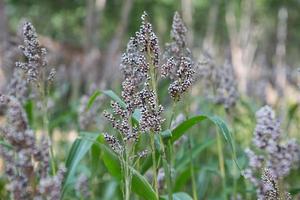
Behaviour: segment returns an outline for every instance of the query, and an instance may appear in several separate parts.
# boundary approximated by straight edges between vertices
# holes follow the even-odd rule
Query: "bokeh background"
[[[255,110],[266,104],[272,106],[276,111],[285,135],[299,140],[300,118],[300,22],[300,0],[0,0],[0,92],[5,92],[15,69],[15,62],[23,58],[18,46],[22,43],[22,23],[29,20],[36,28],[41,44],[47,48],[49,65],[56,68],[57,74],[56,80],[50,93],[49,104],[50,131],[53,140],[54,152],[58,161],[64,162],[72,144],[81,131],[93,131],[98,133],[111,128],[103,118],[100,113],[109,106],[109,99],[101,96],[97,99],[91,112],[86,113],[85,107],[89,98],[95,90],[113,90],[120,95],[122,75],[119,64],[129,38],[135,34],[141,23],[140,17],[145,10],[158,37],[162,53],[166,42],[170,42],[170,33],[174,12],[179,11],[188,29],[187,40],[195,62],[200,66],[204,65],[203,71],[217,68],[227,62],[231,63],[239,95],[234,107],[229,111],[217,106],[211,96],[211,91],[205,86],[205,72],[201,71],[197,83],[192,89],[191,109],[194,114],[204,112],[218,115],[224,119],[234,134],[237,145],[237,156],[242,168],[246,166],[247,160],[243,150],[250,146],[255,125]],[[75,179],[83,173],[88,177],[93,199],[122,199],[117,180],[112,179],[101,161],[96,161],[97,170],[89,165],[93,158],[87,156],[77,169]],[[216,174],[218,170],[217,154],[216,149],[211,148],[195,159],[195,163],[202,163],[196,173],[200,199],[220,199],[220,179]],[[228,148],[224,151],[229,185],[236,179],[238,186],[238,192],[245,196],[248,191],[248,200],[255,195],[247,190],[245,180],[231,171],[232,162]],[[215,129],[208,124],[192,129],[192,133],[204,132],[198,137],[194,137],[194,147],[200,144],[207,138],[215,134]],[[160,99],[168,115],[171,111],[171,101],[167,96],[167,82],[161,81],[159,85]],[[299,193],[299,172],[293,170],[288,178],[295,196]],[[29,123],[39,132],[40,113],[30,113]],[[8,195],[5,189],[5,178],[0,178],[0,199],[5,199]],[[186,179],[176,190],[190,192],[190,180]],[[80,198],[73,186],[66,195],[66,199]],[[39,103],[30,100],[25,104],[26,112]],[[179,151],[179,160],[186,155],[186,146]],[[5,121],[0,110],[0,124]],[[176,112],[178,116],[182,110],[180,106]],[[0,172],[4,164],[0,161]]]

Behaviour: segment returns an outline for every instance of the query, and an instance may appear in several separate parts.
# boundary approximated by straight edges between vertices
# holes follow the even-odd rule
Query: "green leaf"
[[[113,100],[120,104],[124,109],[126,106],[125,102],[116,94],[111,90],[106,90],[102,91],[98,90],[93,93],[89,99],[87,106],[87,110],[89,110],[93,105],[97,97],[101,95],[102,94],[104,94],[109,97]]]
[[[85,135],[89,135],[89,139],[77,138],[73,143],[69,153],[67,157],[65,165],[67,169],[67,173],[66,173],[62,188],[63,188],[63,196],[67,188],[70,184],[71,179],[74,174],[79,163],[82,159],[87,153],[90,149],[92,145],[96,139],[99,135],[99,134],[83,132],[82,134]]]
[[[190,118],[184,121],[180,124],[174,129],[172,131],[172,136],[171,140],[173,144],[176,140],[177,140],[183,135],[185,134],[187,130],[188,130],[198,123],[207,119],[207,116],[201,115]]]
[[[100,91],[95,91],[89,99],[86,109],[87,110],[89,110],[91,108],[95,101],[98,96],[102,94],[101,93]]]
[[[190,197],[187,193],[181,192],[177,193],[174,193],[173,196],[173,200],[193,200],[192,197]],[[163,196],[159,199],[164,200],[168,200],[168,197],[167,196]]]
[[[28,102],[27,100],[24,106],[24,109],[27,115],[28,121],[30,126],[32,127],[34,124],[33,125],[34,121],[34,105],[32,100],[28,100]]]
[[[106,95],[118,103],[124,108],[126,107],[126,105],[124,101],[116,94],[111,90],[106,90],[101,92],[104,92],[102,93]]]
[[[288,108],[288,116],[287,125],[287,129],[289,129],[291,123],[294,118],[295,115],[297,110],[298,110],[300,106],[299,107],[299,103],[296,103],[292,105]]]
[[[95,101],[97,97],[103,93],[104,94],[109,97],[114,101],[118,103],[121,107],[126,108],[126,103],[116,94],[113,91],[109,90],[106,90],[102,91],[95,91],[90,98],[88,102],[87,109],[87,110],[91,108]],[[136,109],[133,114],[132,116],[133,122],[134,123],[138,125],[141,117],[141,113],[139,109]]]
[[[214,123],[218,128],[220,132],[223,136],[226,141],[229,145],[232,153],[233,155],[233,159],[238,168],[240,169],[240,168],[236,159],[235,154],[235,150],[233,141],[231,133],[223,120],[217,116],[201,115],[197,115],[199,116],[195,116],[186,120],[180,124],[174,129],[172,131],[172,135],[171,139],[172,143],[173,143],[186,133],[186,131],[193,127],[195,125],[205,120],[208,120]]]

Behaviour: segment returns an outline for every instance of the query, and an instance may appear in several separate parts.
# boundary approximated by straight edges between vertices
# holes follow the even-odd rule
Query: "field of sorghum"
[[[139,28],[128,38],[127,45],[120,57],[118,69],[104,70],[99,73],[119,73],[120,79],[105,84],[88,80],[94,72],[88,70],[81,75],[80,64],[71,72],[62,66],[52,66],[49,61],[52,55],[47,50],[47,43],[30,21],[23,21],[19,33],[20,37],[15,44],[19,50],[6,50],[14,56],[7,56],[12,64],[11,74],[7,73],[0,94],[0,199],[29,200],[89,199],[94,200],[133,200],[137,199],[154,200],[246,199],[275,200],[300,199],[300,142],[299,85],[283,75],[285,64],[285,43],[287,32],[287,9],[283,7],[278,11],[278,25],[275,69],[270,73],[274,88],[272,91],[262,88],[261,83],[267,84],[268,78],[250,80],[250,86],[246,86],[243,79],[253,73],[262,73],[257,65],[253,72],[240,70],[250,64],[245,57],[254,54],[243,52],[252,47],[242,45],[218,58],[208,51],[195,52],[189,41],[189,31],[178,11],[174,13],[172,23],[169,27],[170,33],[166,44],[160,43],[160,38],[151,22],[151,16],[144,11],[139,20]],[[74,82],[68,83],[65,73],[70,73]],[[234,17],[229,13],[227,17],[229,28]],[[83,88],[77,77],[86,78]],[[246,87],[257,88],[250,95]],[[71,89],[78,87],[78,94]],[[219,59],[224,64],[218,65]]]

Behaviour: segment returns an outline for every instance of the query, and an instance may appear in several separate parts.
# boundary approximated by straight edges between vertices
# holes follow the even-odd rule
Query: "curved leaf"
[[[95,91],[91,96],[88,101],[87,105],[86,110],[89,110],[91,108],[95,101],[98,96],[102,94],[101,93],[100,91]]]
[[[81,138],[78,138],[74,141],[67,157],[65,165],[67,169],[67,173],[66,173],[62,188],[63,188],[63,196],[65,192],[65,191],[70,183],[71,180],[79,163],[86,154],[90,149],[92,145],[96,139],[99,135],[100,134],[88,134],[90,135],[90,139],[89,140]],[[88,133],[84,133],[82,134],[86,134]]]

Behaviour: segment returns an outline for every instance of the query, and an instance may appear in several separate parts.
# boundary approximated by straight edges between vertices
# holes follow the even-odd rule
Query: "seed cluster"
[[[195,68],[191,53],[186,44],[186,34],[187,30],[179,14],[176,12],[174,16],[173,21],[171,33],[171,38],[173,42],[166,44],[166,51],[164,56],[165,64],[162,65],[161,70],[161,75],[164,77],[169,77],[172,82],[168,89],[169,93],[173,100],[177,101],[181,99],[182,94],[186,92],[191,86],[193,82],[193,76],[195,72],[194,68]]]
[[[47,61],[46,57],[47,53],[46,49],[42,47],[41,46],[38,40],[36,31],[32,24],[29,22],[25,22],[23,26],[24,45],[23,45],[19,47],[22,51],[27,61],[23,62],[17,62],[15,66],[21,69],[25,72],[27,79],[28,82],[32,82],[38,85],[42,82],[47,78],[50,83],[54,79],[56,71],[53,69],[49,72],[46,71]],[[48,78],[43,76],[47,76],[48,73]]]
[[[115,102],[111,102],[112,113],[105,111],[104,115],[111,123],[114,128],[120,132],[122,136],[122,140],[126,142],[138,140],[138,132],[159,132],[161,129],[161,124],[163,121],[162,115],[163,106],[158,105],[156,93],[154,91],[155,88],[152,88],[151,81],[155,78],[155,74],[158,67],[160,51],[157,37],[153,31],[152,26],[147,20],[147,14],[145,13],[141,16],[142,24],[138,32],[128,41],[126,52],[122,55],[122,59],[120,67],[123,73],[122,90],[121,96],[124,101],[125,105]],[[106,135],[106,140],[114,150],[120,150],[120,146],[121,143],[113,136]],[[131,123],[133,114],[138,108],[141,113],[140,125],[139,127]]]
[[[300,161],[300,147],[293,138],[284,143],[281,142],[282,138],[282,134],[280,128],[280,124],[276,118],[275,113],[269,106],[265,106],[256,112],[256,116],[257,124],[254,133],[253,144],[261,153],[257,154],[253,151],[247,149],[246,153],[249,159],[249,166],[244,172],[244,176],[256,186],[258,196],[261,192],[261,188],[263,183],[257,178],[261,168],[267,168],[269,173],[277,180],[283,178],[289,174],[291,169]]]
[[[280,195],[281,192],[278,186],[278,181],[274,178],[272,174],[269,170],[265,169],[261,179],[263,184],[262,185],[260,194],[258,196],[258,200],[290,200],[292,199],[289,193],[288,192],[284,192],[284,195],[283,199]]]
[[[157,133],[161,131],[161,124],[164,120],[162,117],[163,108],[161,105],[157,105],[156,101],[156,97],[155,92],[151,91],[150,87],[147,83],[146,86],[139,94],[139,95],[141,102],[140,108],[142,114],[140,124],[140,128],[142,132],[152,132]]]

